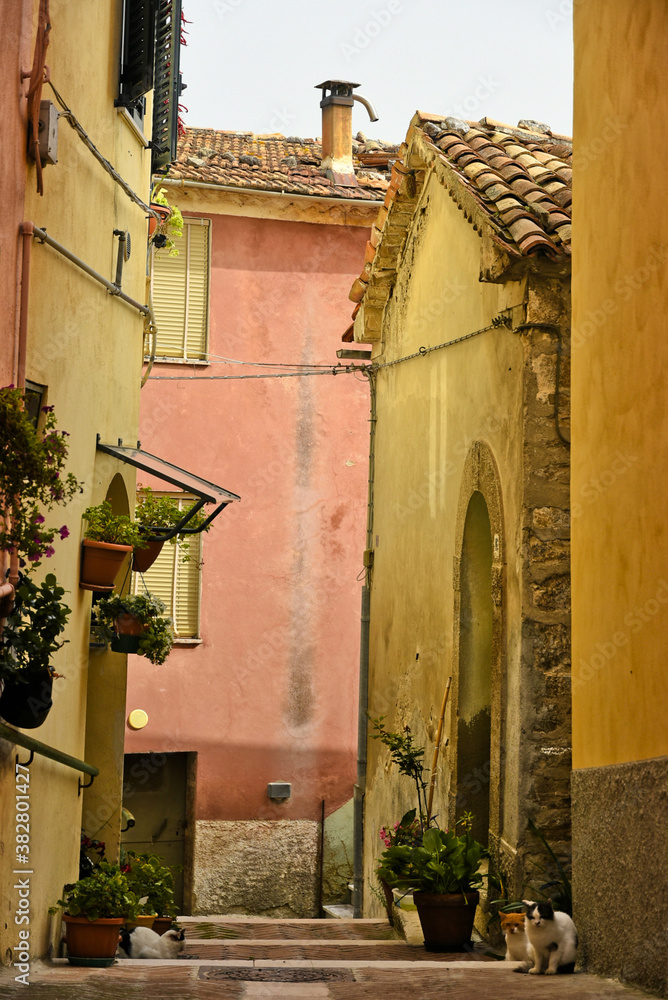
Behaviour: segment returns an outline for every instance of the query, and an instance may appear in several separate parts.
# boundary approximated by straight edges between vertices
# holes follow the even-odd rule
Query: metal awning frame
[[[152,532],[152,539],[156,541],[169,541],[178,534],[198,534],[204,531],[229,503],[241,500],[239,496],[218,486],[163,459],[141,450],[139,441],[135,447],[124,446],[121,438],[116,446],[102,443],[98,433],[96,446],[98,450],[177,487],[199,497],[199,501],[187,512],[180,522],[164,533]],[[206,503],[217,503],[216,507],[203,523],[197,527],[188,529],[187,525]]]

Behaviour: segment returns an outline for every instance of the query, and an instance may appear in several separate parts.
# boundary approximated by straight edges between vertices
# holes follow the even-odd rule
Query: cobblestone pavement
[[[0,973],[0,998],[34,1000],[405,1000],[465,1000],[636,1000],[648,994],[582,973],[556,977],[533,977],[514,974],[513,964],[495,960],[480,945],[470,953],[436,954],[409,945],[384,922],[367,920],[297,921],[250,920],[212,917],[207,919],[183,918],[187,931],[186,956],[170,962],[150,961],[120,961],[105,970],[77,968],[60,958],[49,964],[35,963],[31,969],[29,985],[17,985],[8,969]]]

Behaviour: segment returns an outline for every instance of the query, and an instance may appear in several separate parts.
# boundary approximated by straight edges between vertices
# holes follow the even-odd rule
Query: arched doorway
[[[457,752],[457,807],[474,814],[473,833],[477,840],[487,846],[490,809],[492,662],[493,609],[492,590],[493,546],[489,513],[482,493],[475,491],[470,498],[465,521],[460,563],[459,676]]]

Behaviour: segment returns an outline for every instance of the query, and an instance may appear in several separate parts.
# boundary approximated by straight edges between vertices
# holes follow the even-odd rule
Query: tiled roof
[[[256,191],[272,191],[300,195],[354,199],[362,201],[382,201],[387,189],[393,162],[399,155],[398,146],[368,140],[360,133],[353,142],[353,161],[358,182],[358,187],[339,186],[320,173],[321,143],[316,140],[276,134],[266,135],[199,128],[187,128],[184,136],[179,139],[177,159],[170,168],[167,177]]]
[[[478,123],[417,112],[393,169],[384,204],[373,227],[363,270],[351,289],[350,298],[359,304],[366,294],[370,282],[376,286],[370,294],[373,306],[380,308],[386,297],[426,175],[425,168],[430,167],[476,229],[486,228],[494,242],[512,258],[540,256],[555,259],[570,257],[571,223],[572,139],[554,133],[538,122],[524,120],[516,127],[484,118]],[[350,328],[343,339],[353,339]]]

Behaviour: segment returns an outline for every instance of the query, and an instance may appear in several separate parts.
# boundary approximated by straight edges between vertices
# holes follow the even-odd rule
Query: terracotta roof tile
[[[257,191],[275,191],[310,196],[350,198],[362,201],[382,201],[389,184],[393,164],[399,157],[399,146],[376,142],[353,142],[353,161],[358,182],[358,187],[339,186],[320,173],[321,145],[317,140],[277,134],[257,135],[250,132],[223,131],[200,128],[188,128],[178,143],[177,157],[166,176],[173,179],[181,179]]]

